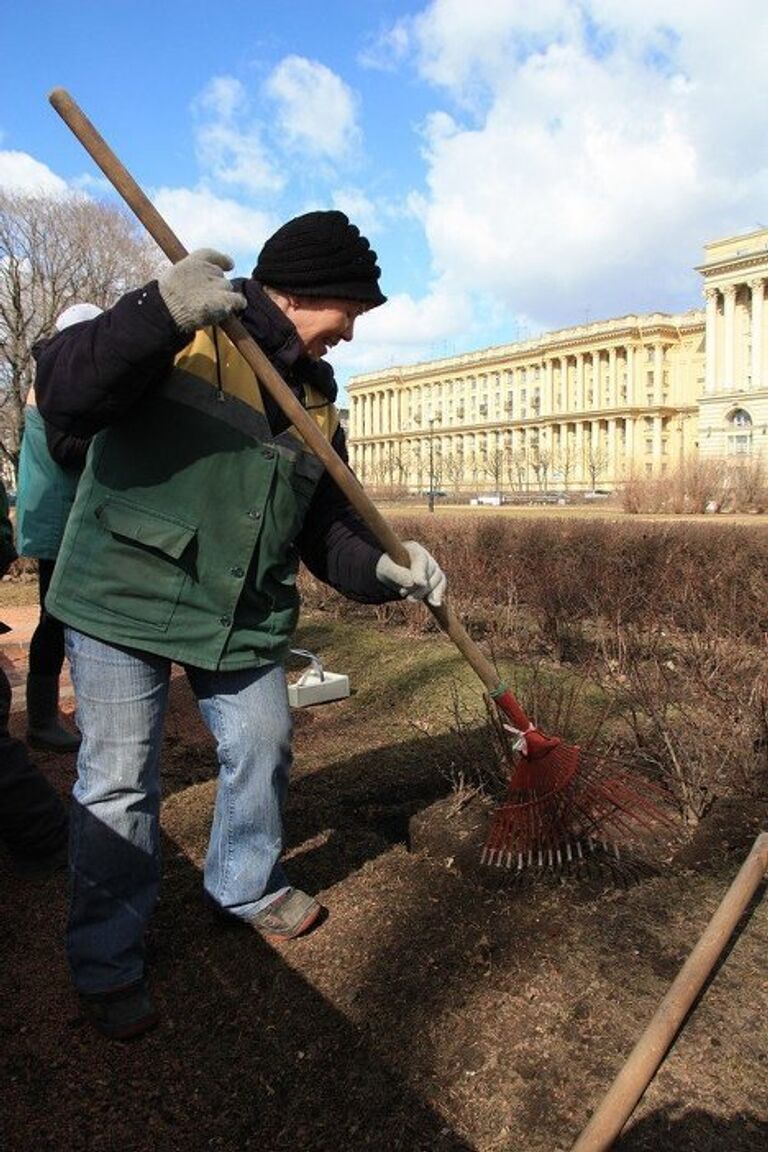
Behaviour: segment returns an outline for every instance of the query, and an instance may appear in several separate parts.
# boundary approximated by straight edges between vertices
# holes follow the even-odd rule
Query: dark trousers
[[[65,651],[64,642],[64,625],[46,610],[44,604],[55,566],[55,560],[40,559],[38,565],[39,603],[41,608],[39,621],[30,642],[29,653],[29,672],[33,675],[58,677],[62,669]]]
[[[67,842],[67,815],[62,799],[47,779],[29,759],[26,746],[9,734],[8,727],[12,694],[10,684],[4,670],[0,667],[0,838],[13,855],[23,858],[43,858],[58,850]]]

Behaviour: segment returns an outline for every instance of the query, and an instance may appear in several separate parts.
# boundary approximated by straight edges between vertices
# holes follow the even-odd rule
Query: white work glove
[[[233,262],[229,257],[212,249],[202,248],[189,254],[158,277],[158,287],[162,298],[178,328],[183,332],[191,332],[203,327],[220,323],[233,313],[245,307],[246,297],[235,291],[223,273],[232,270]]]
[[[385,585],[398,591],[400,595],[410,600],[425,600],[430,604],[437,607],[441,604],[447,583],[446,576],[432,555],[419,543],[412,541],[405,541],[404,546],[411,558],[410,569],[395,563],[387,553],[383,553],[376,565],[376,575],[378,580]]]

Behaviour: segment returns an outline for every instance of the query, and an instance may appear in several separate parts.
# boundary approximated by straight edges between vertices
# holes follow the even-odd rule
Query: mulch
[[[296,714],[296,768],[288,805],[288,867],[295,883],[319,894],[329,916],[308,938],[278,948],[209,914],[202,899],[200,875],[215,792],[216,755],[182,675],[173,682],[163,755],[163,891],[149,936],[151,983],[163,1017],[160,1029],[130,1044],[111,1044],[88,1030],[71,992],[62,942],[66,917],[66,876],[20,880],[0,861],[0,1146],[12,1152],[242,1152],[359,1152],[566,1152],[604,1094],[723,895],[759,827],[768,822],[768,801],[743,801],[704,821],[680,858],[667,858],[634,875],[490,877],[475,864],[483,813],[457,799],[440,767],[450,753],[448,737],[396,734],[386,714],[358,719],[352,700]],[[768,1138],[768,979],[768,908],[760,893],[618,1144],[622,1152],[764,1152]],[[0,657],[16,675],[13,726],[23,733],[24,629],[35,615],[8,609],[16,630],[0,640]],[[35,755],[42,768],[66,796],[74,778],[73,758]]]

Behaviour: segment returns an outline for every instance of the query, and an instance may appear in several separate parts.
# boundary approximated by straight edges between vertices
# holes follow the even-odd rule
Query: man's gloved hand
[[[229,257],[212,249],[202,248],[189,254],[158,277],[158,287],[162,298],[178,328],[183,332],[191,332],[203,327],[220,323],[233,313],[245,307],[246,297],[235,291],[223,273],[232,270],[233,262]]]
[[[377,579],[388,587],[396,589],[403,596],[410,600],[424,600],[436,607],[441,605],[447,582],[445,575],[432,555],[419,543],[412,541],[405,541],[404,546],[411,558],[410,569],[397,564],[384,552],[375,566]]]

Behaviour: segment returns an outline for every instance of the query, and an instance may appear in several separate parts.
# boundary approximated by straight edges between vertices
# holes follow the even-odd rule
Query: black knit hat
[[[310,212],[289,221],[265,242],[252,276],[261,283],[276,289],[302,296],[335,298],[362,302],[374,307],[387,301],[377,285],[381,272],[376,262],[377,258],[368,241],[340,210]]]

